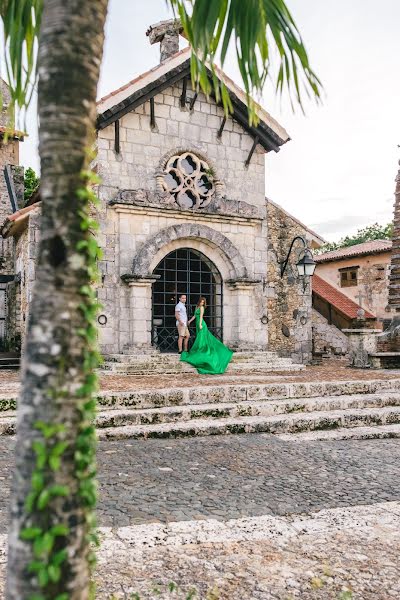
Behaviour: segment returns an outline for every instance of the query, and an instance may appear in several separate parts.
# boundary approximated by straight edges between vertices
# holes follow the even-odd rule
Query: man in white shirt
[[[190,334],[188,327],[188,322],[186,306],[186,294],[179,295],[179,301],[175,308],[176,325],[178,330],[178,350],[181,355],[183,347],[185,352],[188,350],[188,345]]]

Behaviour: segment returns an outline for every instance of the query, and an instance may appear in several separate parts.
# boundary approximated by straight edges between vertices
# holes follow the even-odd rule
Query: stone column
[[[243,351],[260,349],[255,342],[255,328],[256,310],[254,300],[254,293],[255,289],[261,282],[257,280],[246,279],[242,279],[230,280],[226,282],[235,298],[236,310],[235,321],[232,328],[233,332],[233,339],[231,343],[233,349]]]
[[[122,276],[123,281],[128,284],[130,291],[130,305],[129,309],[130,321],[130,340],[129,347],[124,348],[124,353],[131,354],[150,354],[156,351],[152,345],[151,333],[152,331],[152,285],[158,278],[154,276],[138,277],[129,274]]]

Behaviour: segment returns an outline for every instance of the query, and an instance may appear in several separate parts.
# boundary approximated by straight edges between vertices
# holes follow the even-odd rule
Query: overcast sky
[[[400,142],[400,38],[397,30],[400,20],[400,0],[337,0],[333,2],[317,0],[287,0],[305,41],[313,67],[324,84],[325,96],[322,107],[307,101],[305,117],[299,110],[293,115],[289,106],[276,100],[271,89],[267,87],[262,98],[263,105],[288,131],[292,139],[276,154],[267,154],[266,195],[329,240],[335,240],[373,222],[387,223],[392,217],[394,183],[400,151],[397,146]],[[164,0],[147,0],[141,3],[130,0],[111,0],[107,25],[105,52],[99,91],[100,97],[158,63],[159,48],[149,45],[145,32],[149,25],[170,16]],[[34,110],[32,106],[28,122],[30,136],[22,145],[21,159],[24,165],[38,168]],[[224,69],[240,84],[240,77],[232,54]]]

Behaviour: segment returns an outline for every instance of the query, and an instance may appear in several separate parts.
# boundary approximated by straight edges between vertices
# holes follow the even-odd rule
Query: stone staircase
[[[20,365],[20,355],[16,353],[10,352],[0,352],[0,370],[19,369]]]
[[[115,354],[106,356],[102,368],[104,373],[117,374],[143,375],[156,374],[190,373],[195,371],[193,367],[186,363],[180,362],[180,358],[178,354],[168,353],[155,353],[153,354],[131,355]],[[281,372],[296,372],[304,369],[304,365],[294,363],[291,358],[282,358],[273,352],[260,352],[235,352],[231,362],[228,367],[227,373],[258,373]]]
[[[301,382],[257,384],[195,386],[182,388],[146,390],[131,392],[104,392],[98,395],[99,409],[97,419],[98,434],[100,439],[105,440],[152,438],[170,438],[220,434],[255,433],[275,434],[282,439],[312,440],[323,439],[400,437],[400,379],[389,380],[318,382],[307,383]],[[12,435],[15,431],[15,399],[2,395],[0,399],[0,435]]]

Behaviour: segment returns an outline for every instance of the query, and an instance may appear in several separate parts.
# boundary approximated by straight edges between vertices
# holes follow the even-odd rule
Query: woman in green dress
[[[232,357],[233,352],[214,336],[210,332],[204,319],[204,313],[206,306],[206,299],[202,296],[198,301],[194,316],[189,320],[189,324],[196,319],[196,338],[192,348],[189,352],[182,352],[180,360],[188,363],[195,367],[200,374],[220,374],[224,373]]]

